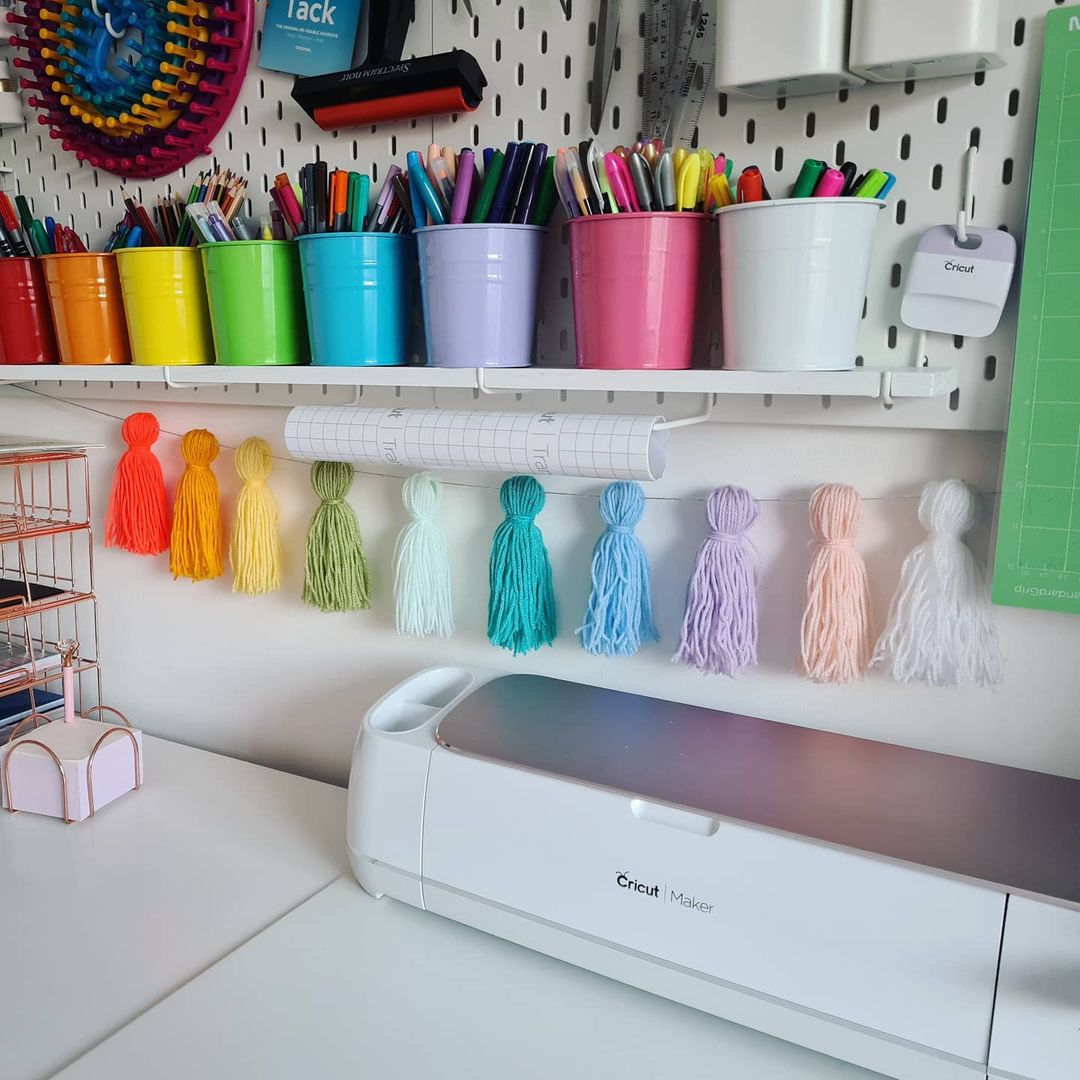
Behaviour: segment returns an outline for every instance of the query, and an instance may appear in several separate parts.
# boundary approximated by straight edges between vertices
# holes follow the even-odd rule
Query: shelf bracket
[[[712,418],[717,399],[717,395],[714,393],[705,395],[705,407],[702,413],[687,417],[670,421],[664,421],[655,425],[655,430],[669,430],[698,425],[704,423],[709,422]]]
[[[893,372],[888,370],[882,373],[881,378],[881,387],[880,398],[885,408],[888,409],[892,408],[895,403],[892,391],[893,385]]]
[[[172,376],[172,370],[170,366],[166,365],[162,367],[163,380],[164,384],[167,388],[177,390],[191,390],[198,389],[198,384],[187,383],[189,384],[175,382]]]
[[[477,367],[476,372],[475,388],[481,395],[494,395],[517,394],[528,392],[528,388],[524,389],[519,389],[501,388],[497,389],[488,387],[486,381],[485,368]]]

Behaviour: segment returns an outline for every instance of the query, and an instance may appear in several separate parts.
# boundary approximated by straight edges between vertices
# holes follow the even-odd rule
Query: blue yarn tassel
[[[490,593],[489,602],[488,636],[490,643],[520,655],[551,644],[556,635],[556,613],[551,566],[541,532],[533,521],[546,502],[544,489],[533,476],[514,476],[505,481],[500,490],[500,502],[506,517],[495,531],[489,566]]]
[[[652,619],[649,563],[644,547],[633,531],[644,514],[645,498],[641,485],[631,481],[617,481],[607,486],[600,497],[600,512],[608,526],[595,545],[592,562],[592,590],[580,635],[583,648],[591,654],[612,657],[632,656],[637,652],[643,640],[657,641],[659,636]]]

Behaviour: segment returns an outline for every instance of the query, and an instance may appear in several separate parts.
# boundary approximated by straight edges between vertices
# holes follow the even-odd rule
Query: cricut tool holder
[[[130,364],[129,340],[116,258],[113,254],[68,253],[44,256],[42,260],[61,362],[76,365]]]
[[[211,328],[201,261],[197,249],[182,247],[142,247],[122,249],[116,253],[131,346],[132,362],[137,365],[158,366],[172,365],[189,366],[214,364],[214,354]]]
[[[323,366],[399,366],[408,363],[414,290],[415,244],[413,237],[380,232],[304,234],[298,240],[313,364]]]
[[[55,338],[43,271],[39,260],[31,258],[0,258],[0,364],[50,364],[58,362],[59,356]]]
[[[461,224],[421,228],[417,233],[421,287],[429,364],[441,367],[523,367],[531,365],[544,228],[510,224]]]
[[[223,365],[284,366],[307,364],[310,354],[302,294],[298,251],[295,243],[282,241],[234,241],[201,245],[200,252],[203,263],[217,363]]]
[[[706,214],[663,212],[659,213],[623,213],[578,217],[569,222],[574,318],[578,368],[667,370],[691,368],[701,261],[708,230]]]
[[[723,318],[724,368],[761,371],[848,370],[855,367],[857,337],[868,277],[875,224],[884,201],[866,198],[776,199],[728,206],[718,210]]]

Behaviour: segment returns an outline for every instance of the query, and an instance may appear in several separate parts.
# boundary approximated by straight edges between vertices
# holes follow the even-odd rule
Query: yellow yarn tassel
[[[272,593],[281,587],[281,551],[278,530],[279,509],[275,497],[266,482],[272,467],[271,451],[267,443],[257,436],[244,441],[236,451],[235,460],[236,471],[244,482],[238,497],[231,539],[230,558],[233,570],[233,591],[253,595]]]
[[[171,543],[170,568],[175,578],[186,577],[194,581],[215,578],[223,573],[222,557],[223,531],[217,482],[210,466],[219,453],[220,447],[215,435],[203,429],[194,429],[184,435],[181,442],[181,451],[187,466],[178,486],[174,510]]]

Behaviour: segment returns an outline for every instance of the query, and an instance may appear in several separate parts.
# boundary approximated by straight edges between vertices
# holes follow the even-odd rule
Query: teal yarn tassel
[[[492,645],[509,649],[516,657],[550,644],[556,636],[556,611],[551,566],[541,531],[533,522],[545,504],[545,490],[533,476],[514,476],[505,481],[500,488],[500,502],[506,517],[495,531],[489,566],[490,595],[489,600],[488,637]]]
[[[582,647],[590,654],[611,657],[627,657],[636,654],[643,640],[656,641],[659,637],[652,618],[649,562],[643,545],[633,530],[644,514],[645,498],[641,485],[631,481],[618,481],[608,485],[603,491],[600,502],[600,512],[608,527],[595,544],[592,562],[592,590],[580,635]]]
[[[404,483],[402,494],[403,504],[413,519],[400,533],[394,554],[396,621],[398,633],[407,636],[423,637],[433,635],[449,638],[454,632],[449,559],[444,532],[435,519],[441,496],[441,484],[430,472],[417,472]]]
[[[303,600],[325,612],[344,612],[370,608],[368,565],[363,551],[358,519],[346,499],[354,480],[353,465],[339,462],[322,461],[312,464],[311,483],[321,502],[312,519],[307,538]]]

